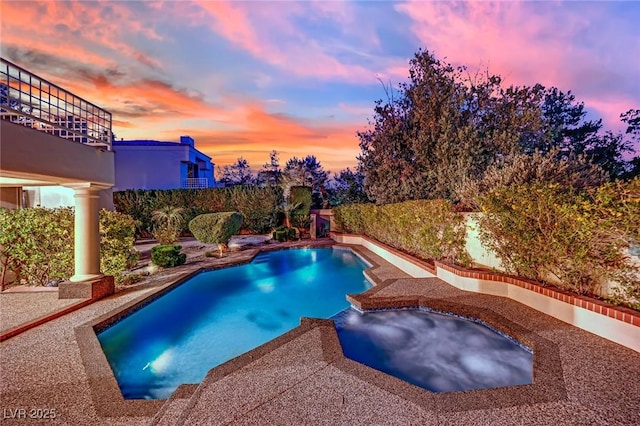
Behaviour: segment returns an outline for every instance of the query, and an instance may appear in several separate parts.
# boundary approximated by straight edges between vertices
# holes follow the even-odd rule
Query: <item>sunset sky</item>
[[[622,131],[619,115],[631,108],[640,108],[640,1],[612,2],[489,2],[293,1],[0,1],[1,56],[113,112],[113,129],[117,138],[179,141],[179,135],[192,135],[199,150],[211,156],[217,165],[224,166],[243,156],[255,170],[267,162],[270,150],[279,150],[282,164],[292,156],[316,155],[326,169],[335,172],[355,164],[359,149],[356,131],[366,129],[376,100],[385,97],[380,80],[397,84],[408,77],[408,61],[420,47],[455,65],[467,65],[472,71],[483,68],[502,76],[506,84],[555,86],[564,91],[571,90],[586,106],[592,118],[603,118],[605,130]]]

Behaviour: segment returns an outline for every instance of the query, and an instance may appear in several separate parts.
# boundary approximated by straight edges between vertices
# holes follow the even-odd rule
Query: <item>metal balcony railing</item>
[[[4,58],[0,58],[0,119],[19,124],[69,140],[85,144],[103,146],[110,150],[113,137],[112,132],[112,118],[111,113],[12,63]]]
[[[189,189],[195,189],[208,188],[208,179],[206,178],[185,178],[187,179],[182,179],[182,188]]]

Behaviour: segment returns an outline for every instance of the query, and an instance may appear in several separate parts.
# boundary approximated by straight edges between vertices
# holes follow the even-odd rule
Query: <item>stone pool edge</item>
[[[315,244],[287,247],[259,247],[250,257],[223,265],[205,265],[196,269],[189,270],[170,282],[161,286],[152,292],[141,296],[117,308],[95,318],[75,328],[74,331],[84,369],[87,375],[91,392],[91,397],[95,405],[97,414],[102,417],[150,417],[155,415],[170,398],[153,400],[132,399],[128,400],[123,397],[116,379],[101,346],[96,334],[105,329],[164,295],[194,276],[202,272],[247,264],[253,261],[258,254],[274,251],[311,248],[349,249],[349,247],[330,241],[326,241]],[[240,356],[251,355],[250,359],[256,359],[298,336],[302,332],[297,330],[302,327],[303,321],[301,325],[286,333]],[[178,392],[183,392],[200,384],[183,384],[175,390],[172,396]],[[295,332],[295,334],[285,340],[280,339]],[[370,260],[357,255],[367,263],[371,264]],[[226,364],[222,364],[212,369],[220,368]],[[271,346],[275,342],[280,342],[275,346]],[[270,349],[265,352],[264,346]],[[258,353],[263,354],[253,358]]]
[[[436,261],[432,264],[413,258],[402,252],[363,235],[331,233],[331,237],[338,243],[365,247],[395,266],[416,278],[423,277],[437,277],[456,288],[475,293],[506,297],[557,319],[640,353],[640,313],[627,308],[615,306],[595,299],[573,294],[554,288],[543,286],[539,283],[521,278],[489,271],[480,271]]]
[[[325,361],[341,371],[430,410],[445,411],[462,411],[474,409],[501,408],[536,402],[549,402],[567,399],[559,351],[556,344],[494,312],[485,308],[457,303],[449,300],[399,296],[380,297],[375,294],[398,282],[398,278],[380,279],[375,272],[382,267],[370,254],[377,254],[362,246],[358,245],[332,243],[317,248],[348,249],[370,266],[363,273],[374,286],[359,295],[347,295],[349,302],[362,309],[386,309],[424,306],[432,309],[480,319],[488,324],[522,342],[534,351],[534,384],[499,388],[441,393],[434,393],[344,357],[332,320],[301,318],[300,325],[288,332],[256,348],[209,370],[200,384],[182,384],[167,400],[125,400],[97,338],[96,331],[115,323],[121,318],[153,301],[198,273],[216,268],[202,267],[184,274],[150,294],[141,296],[76,328],[75,333],[85,371],[88,376],[92,399],[98,415],[102,417],[152,417],[158,414],[172,398],[179,394],[191,394],[191,404],[195,403],[201,385],[219,380],[243,368],[295,339],[316,328],[320,328],[322,339],[322,351]],[[251,262],[260,252],[274,251],[268,248],[256,252],[250,259],[232,263],[223,267],[234,266]],[[306,247],[284,247],[283,249],[294,249]]]

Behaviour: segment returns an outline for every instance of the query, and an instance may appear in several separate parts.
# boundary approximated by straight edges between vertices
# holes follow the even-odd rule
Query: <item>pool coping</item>
[[[113,310],[97,317],[75,328],[74,332],[79,349],[83,365],[89,381],[92,399],[95,405],[97,414],[103,417],[120,417],[124,416],[139,417],[147,417],[155,415],[170,398],[153,400],[125,399],[122,394],[116,379],[98,340],[97,333],[109,327],[166,294],[192,277],[203,272],[251,263],[259,254],[275,251],[311,248],[333,248],[340,249],[345,247],[330,240],[307,245],[299,245],[287,247],[279,246],[266,246],[257,248],[251,256],[245,259],[235,261],[222,265],[210,265],[197,268],[183,274],[172,281],[159,287],[152,292],[138,297]],[[300,326],[242,355],[252,353],[267,345],[271,347],[271,343],[297,330]],[[179,391],[186,392],[183,387],[187,387],[200,384],[182,384],[172,395]],[[219,368],[226,364],[222,364],[214,368]],[[266,352],[273,350],[276,346]],[[278,345],[284,344],[287,340]]]
[[[381,256],[390,263],[402,270],[408,271],[413,277],[437,277],[449,284],[462,290],[508,298],[572,325],[631,349],[640,353],[640,313],[628,308],[612,305],[596,299],[574,294],[530,280],[493,271],[471,269],[438,261],[431,263],[419,260],[385,244],[366,236],[354,234],[343,234],[332,232],[332,238],[340,243],[358,245],[364,247]],[[409,271],[404,265],[410,265]]]
[[[111,368],[97,338],[96,331],[107,327],[165,294],[197,273],[220,268],[202,267],[178,277],[175,281],[165,284],[152,293],[138,297],[122,306],[75,328],[75,334],[85,371],[88,377],[92,399],[98,415],[102,417],[150,417],[158,414],[169,400],[180,395],[190,395],[192,399],[196,398],[202,383],[218,380],[242,368],[311,330],[319,327],[321,331],[323,359],[340,370],[424,407],[438,406],[438,410],[459,411],[474,409],[508,407],[526,403],[558,401],[567,398],[558,348],[556,344],[488,309],[457,303],[442,299],[428,299],[420,297],[399,297],[379,298],[377,293],[395,283],[398,279],[379,280],[374,271],[381,266],[371,255],[367,248],[356,245],[330,243],[320,246],[336,249],[348,249],[370,266],[363,272],[374,286],[359,295],[348,295],[348,300],[360,309],[377,309],[415,307],[424,307],[463,316],[477,318],[520,341],[534,350],[534,384],[511,387],[440,393],[434,393],[344,357],[332,320],[301,317],[300,325],[286,333],[254,349],[209,370],[202,382],[198,384],[184,384],[178,387],[168,399],[150,400],[127,400],[123,397]],[[260,253],[283,249],[293,249],[305,247],[282,247],[273,249],[259,250],[249,259],[223,266],[228,267],[249,263]]]

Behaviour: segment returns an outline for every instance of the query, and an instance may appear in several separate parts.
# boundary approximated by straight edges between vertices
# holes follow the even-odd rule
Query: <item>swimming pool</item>
[[[350,306],[345,297],[349,293],[361,293],[372,286],[361,273],[368,266],[349,250],[323,248],[319,249],[292,249],[260,254],[249,264],[200,273],[159,298],[98,334],[98,339],[107,358],[125,399],[165,399],[182,383],[199,383],[210,369],[254,348],[298,326],[301,317],[328,318]]]

